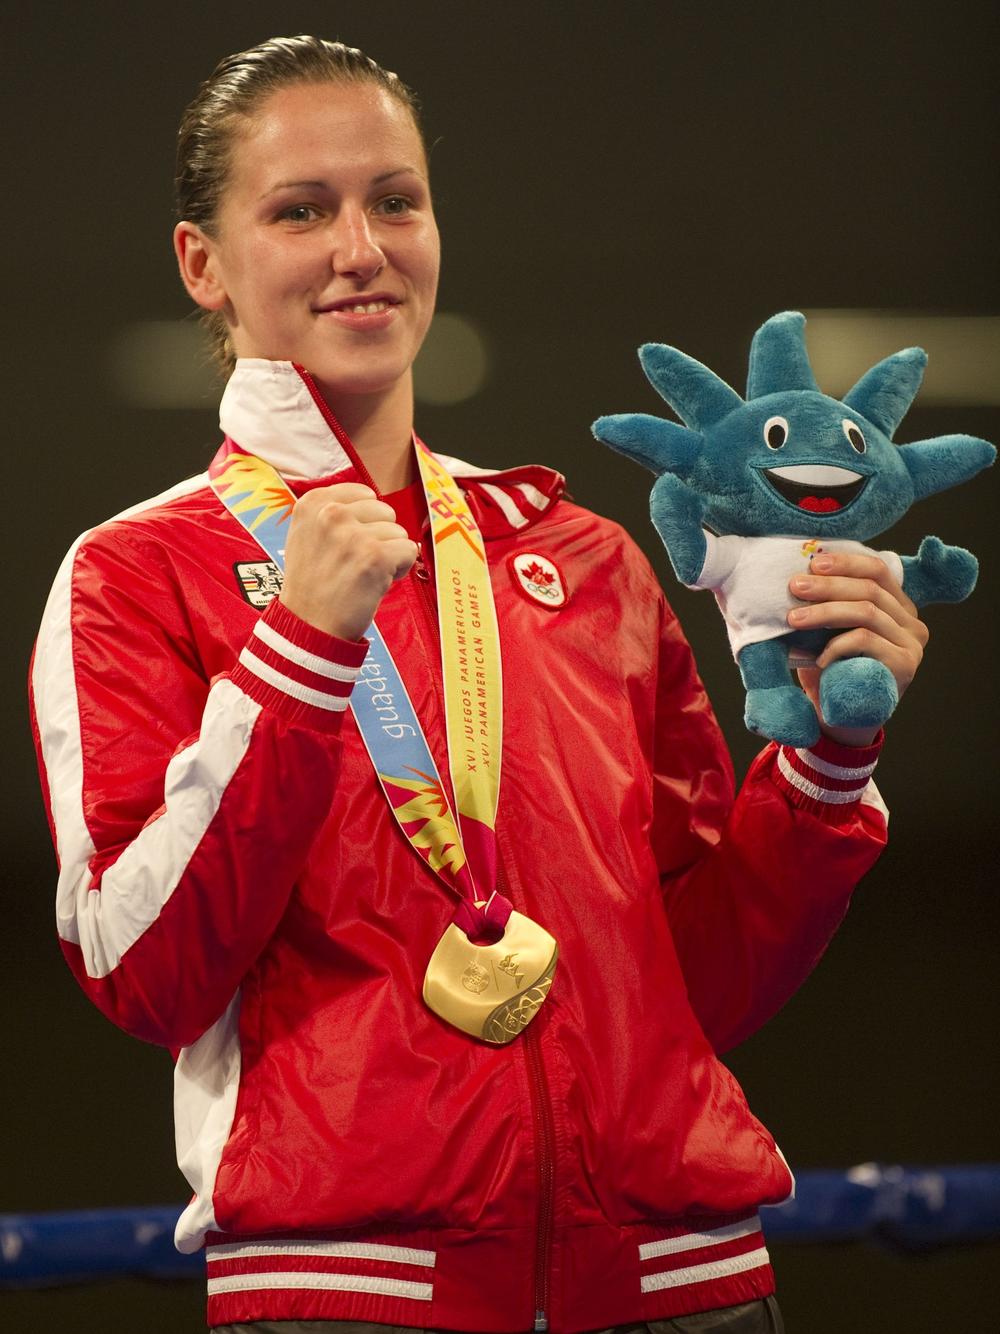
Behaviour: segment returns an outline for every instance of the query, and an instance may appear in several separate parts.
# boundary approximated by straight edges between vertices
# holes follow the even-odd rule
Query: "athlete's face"
[[[439,237],[433,212],[425,156],[420,136],[406,108],[374,84],[316,84],[285,87],[270,97],[234,142],[228,184],[220,206],[215,238],[206,239],[209,267],[237,356],[296,361],[310,371],[333,400],[344,394],[381,394],[409,383],[410,369],[432,318],[439,270]]]

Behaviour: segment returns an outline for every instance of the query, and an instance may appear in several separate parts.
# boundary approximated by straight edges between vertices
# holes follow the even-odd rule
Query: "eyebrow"
[[[296,180],[278,183],[260,196],[261,200],[284,189],[308,187],[322,189],[329,189],[329,183],[324,180]],[[378,185],[398,175],[411,174],[422,178],[422,174],[416,167],[404,166],[380,174],[372,179],[371,185]]]

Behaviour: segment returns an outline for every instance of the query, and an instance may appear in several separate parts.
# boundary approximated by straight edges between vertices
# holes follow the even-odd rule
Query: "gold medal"
[[[426,971],[423,988],[424,1002],[442,1019],[470,1035],[493,1044],[506,1044],[519,1034],[535,1016],[549,991],[558,958],[558,943],[542,926],[514,910],[508,919],[503,938],[490,945],[474,945],[458,925],[450,924],[433,952]]]

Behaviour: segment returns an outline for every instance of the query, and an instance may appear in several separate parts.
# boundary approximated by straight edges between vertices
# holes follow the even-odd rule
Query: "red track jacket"
[[[560,476],[534,466],[496,474],[445,459],[461,483],[486,537],[501,631],[506,704],[498,836],[508,897],[558,938],[561,958],[549,998],[530,1027],[507,1047],[486,1046],[440,1021],[421,1001],[423,970],[456,905],[399,832],[346,705],[365,648],[321,634],[281,606],[275,569],[200,476],[83,535],[56,576],[31,673],[39,753],[60,864],[57,916],[63,951],[86,993],[122,1029],[176,1050],[177,1159],[195,1193],[177,1228],[182,1251],[207,1246],[210,1324],[263,1319],[345,1319],[479,1331],[578,1331],[705,1310],[762,1297],[773,1287],[756,1207],[789,1196],[788,1166],[716,1053],[742,1040],[780,1007],[813,968],[885,838],[884,809],[869,779],[876,751],[764,749],[734,802],[730,762],[682,634],[645,560],[621,528],[564,500]],[[223,399],[222,426],[231,438],[274,464],[295,489],[356,476],[301,376],[289,363],[241,361]],[[447,770],[433,586],[414,573],[391,588],[377,613],[443,775]],[[527,555],[553,563],[569,597],[557,608],[531,595],[514,562]]]

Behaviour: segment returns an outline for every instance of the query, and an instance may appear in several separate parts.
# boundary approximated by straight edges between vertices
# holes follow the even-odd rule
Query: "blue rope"
[[[798,1176],[795,1200],[763,1211],[762,1220],[767,1239],[782,1242],[836,1242],[869,1238],[896,1250],[913,1253],[1000,1238],[1000,1164],[941,1167],[887,1166],[871,1163],[846,1171],[808,1171]]]
[[[770,1243],[839,1242],[867,1238],[903,1252],[915,1253],[1000,1238],[1000,1164],[942,1167],[909,1167],[866,1164],[847,1171],[810,1171],[799,1174],[795,1200],[763,1211],[763,1226]],[[202,1254],[182,1256],[172,1246],[179,1205],[50,1213],[0,1215],[0,1286],[36,1287],[104,1280],[132,1275],[161,1279],[199,1278],[205,1273]]]
[[[47,1213],[0,1215],[0,1283],[4,1286],[42,1286],[103,1280],[131,1275],[168,1279],[194,1278],[204,1274],[203,1254],[182,1256],[173,1247],[173,1232],[180,1210],[179,1205]]]

